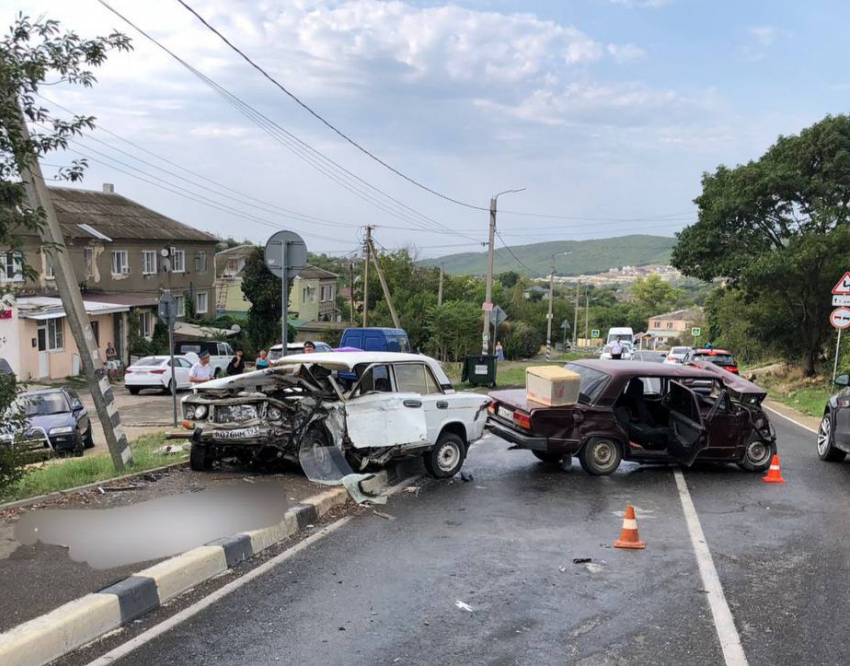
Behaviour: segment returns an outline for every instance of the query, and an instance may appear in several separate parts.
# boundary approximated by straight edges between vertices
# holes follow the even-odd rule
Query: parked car
[[[850,450],[850,375],[844,374],[836,377],[835,384],[842,389],[830,397],[825,406],[822,419],[818,429],[817,438],[817,449],[819,457],[823,460],[829,462],[842,462]]]
[[[620,342],[622,350],[621,360],[631,360],[634,352],[630,342],[624,340]],[[604,346],[600,355],[600,360],[612,360],[612,355],[611,350],[614,343],[609,343]]]
[[[678,364],[683,363],[687,355],[691,350],[691,348],[686,346],[673,346],[670,350],[664,362],[670,364]]]
[[[412,351],[407,333],[403,329],[385,328],[349,328],[344,331],[339,347],[353,347],[367,351],[399,352],[407,353]]]
[[[14,375],[13,369],[7,360],[3,358],[0,358],[0,375]]]
[[[74,390],[69,387],[22,392],[18,397],[14,408],[23,410],[28,428],[23,443],[28,448],[51,448],[58,453],[67,452],[81,457],[85,448],[90,448],[94,446],[92,426],[87,410]],[[11,442],[17,434],[8,426],[0,435],[0,441]]]
[[[706,348],[697,348],[689,350],[683,362],[692,365],[699,361],[709,362],[722,368],[734,374],[739,374],[738,364],[733,355],[728,351],[722,349]]]
[[[141,358],[126,369],[124,377],[125,386],[131,394],[136,395],[145,389],[156,389],[170,395],[172,389],[171,382],[176,381],[176,390],[188,389],[192,386],[189,377],[194,358],[185,356],[174,356],[175,369],[172,371],[170,356],[150,356]]]
[[[289,342],[287,345],[287,355],[301,354],[304,353],[304,342]],[[268,354],[268,359],[272,362],[282,358],[282,344],[278,344],[271,347]],[[314,341],[315,347],[315,353],[321,353],[334,351],[332,347],[326,343],[319,341]]]
[[[585,359],[564,366],[580,376],[580,395],[576,405],[548,407],[528,401],[525,390],[492,391],[487,430],[521,448],[528,449],[543,462],[558,463],[566,456],[577,456],[583,468],[592,475],[613,474],[623,459],[646,463],[677,461],[689,467],[697,458],[704,461],[734,462],[747,471],[762,471],[768,468],[776,448],[775,433],[761,404],[767,392],[755,384],[708,364],[701,367],[627,361],[616,363]]]
[[[215,377],[225,376],[227,367],[232,359],[235,355],[230,343],[217,341],[203,340],[198,341],[180,341],[175,343],[174,351],[175,355],[184,356],[193,354],[199,357],[202,351],[207,351],[210,355],[210,365],[214,368],[213,372]]]
[[[378,352],[330,353],[285,356],[270,368],[197,385],[195,393],[183,399],[183,415],[193,432],[190,459],[192,469],[208,469],[216,459],[234,455],[246,462],[300,461],[306,453],[331,458],[330,448],[342,453],[355,471],[382,464],[400,456],[423,455],[426,469],[437,478],[451,477],[462,468],[469,446],[483,435],[488,398],[479,394],[456,392],[437,361],[426,356]]]

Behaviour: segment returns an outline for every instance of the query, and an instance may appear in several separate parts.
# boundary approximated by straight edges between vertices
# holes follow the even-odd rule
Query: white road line
[[[708,546],[685,480],[681,470],[675,469],[674,475],[692,544],[694,549],[702,582],[707,594],[707,599],[714,621],[726,666],[744,666],[748,664],[732,614],[727,602]]]
[[[793,419],[782,413],[766,405],[762,405],[765,409],[804,429],[810,432],[817,434],[817,430],[805,425],[797,420]]]

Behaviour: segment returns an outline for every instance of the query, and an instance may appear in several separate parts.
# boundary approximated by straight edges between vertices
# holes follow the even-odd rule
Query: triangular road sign
[[[840,279],[838,283],[834,286],[832,290],[832,294],[839,295],[850,295],[850,270],[849,272],[845,272],[844,276]]]

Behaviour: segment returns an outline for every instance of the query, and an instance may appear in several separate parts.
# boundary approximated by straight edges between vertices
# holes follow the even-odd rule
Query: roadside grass
[[[776,372],[761,374],[757,375],[756,382],[767,390],[769,397],[808,416],[817,417],[822,416],[824,407],[830,396],[838,390],[827,377],[821,376],[810,378],[804,377],[800,368],[786,365]],[[742,374],[746,376],[748,371],[744,370]]]
[[[0,490],[0,501],[7,502],[28,498],[92,483],[107,480],[123,475],[163,466],[181,460],[173,455],[155,454],[154,450],[165,443],[164,433],[155,433],[139,437],[131,444],[134,458],[134,466],[119,474],[114,468],[110,455],[106,453],[76,458],[66,458],[50,460],[40,466],[31,466],[21,481],[8,488]]]
[[[496,383],[498,389],[524,387],[527,367],[549,365],[561,365],[570,361],[594,356],[581,352],[569,352],[565,353],[554,354],[551,361],[547,363],[544,359],[515,361],[504,361],[497,364],[497,374]],[[475,386],[460,380],[462,373],[462,363],[445,364],[446,372],[454,384],[456,389],[473,392],[486,393],[491,389],[486,386]]]

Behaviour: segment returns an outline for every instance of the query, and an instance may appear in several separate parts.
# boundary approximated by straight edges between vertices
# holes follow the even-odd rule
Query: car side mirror
[[[843,374],[836,377],[834,381],[834,384],[841,387],[845,387],[850,386],[850,375],[846,374]]]
[[[79,400],[73,400],[71,405],[72,407],[72,411],[76,412],[84,409],[84,407],[81,401]]]

